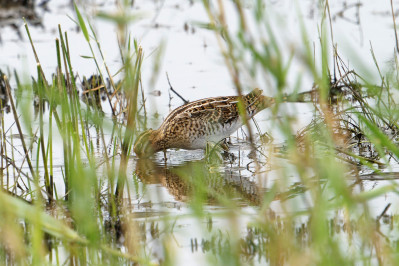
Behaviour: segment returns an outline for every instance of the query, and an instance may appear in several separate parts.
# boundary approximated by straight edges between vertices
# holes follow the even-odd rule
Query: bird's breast
[[[241,118],[240,120],[239,118],[224,124],[207,122],[202,124],[200,129],[197,132],[200,134],[193,134],[189,136],[192,150],[193,149],[205,149],[207,142],[211,142],[216,143],[223,139],[228,137],[242,126]]]

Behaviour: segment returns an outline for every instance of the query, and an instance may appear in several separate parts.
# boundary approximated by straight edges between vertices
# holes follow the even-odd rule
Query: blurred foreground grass
[[[373,199],[398,192],[397,175],[385,171],[394,167],[399,157],[397,142],[397,109],[393,95],[398,88],[397,79],[381,74],[381,85],[374,85],[343,64],[335,46],[330,43],[328,26],[329,9],[327,1],[320,5],[324,15],[320,19],[320,52],[316,57],[303,25],[297,27],[302,33],[302,44],[288,56],[284,54],[271,26],[263,1],[255,1],[253,8],[245,8],[240,1],[231,2],[236,13],[228,15],[225,10],[226,1],[202,1],[210,22],[202,26],[214,31],[238,96],[246,90],[244,77],[268,76],[274,86],[275,96],[279,103],[290,89],[287,77],[293,60],[299,61],[315,82],[309,97],[315,108],[314,120],[299,133],[292,128],[296,118],[282,113],[283,103],[272,108],[274,124],[284,135],[286,142],[278,153],[272,144],[260,141],[266,136],[247,125],[249,137],[241,142],[250,146],[250,161],[245,167],[253,172],[252,179],[243,181],[238,169],[245,168],[231,157],[225,158],[218,149],[206,153],[204,159],[173,166],[159,160],[137,160],[131,154],[131,144],[137,133],[146,123],[145,93],[146,88],[141,88],[141,70],[144,53],[135,39],[127,33],[127,26],[137,18],[128,13],[127,2],[117,15],[101,14],[101,18],[113,21],[117,25],[123,65],[119,72],[124,76],[117,83],[102,58],[95,58],[95,48],[103,55],[95,33],[76,7],[77,21],[92,52],[90,59],[95,61],[99,75],[84,80],[81,91],[75,77],[69,51],[68,35],[59,26],[59,38],[55,41],[57,72],[51,77],[46,77],[42,71],[39,57],[36,77],[31,84],[21,84],[15,73],[17,88],[12,92],[7,76],[2,74],[1,89],[7,96],[3,104],[3,120],[8,103],[15,121],[17,133],[22,149],[22,160],[16,157],[17,148],[11,144],[2,120],[0,215],[0,260],[2,264],[69,264],[73,265],[98,264],[110,265],[125,264],[155,264],[176,265],[180,248],[174,242],[175,225],[185,218],[198,225],[203,240],[190,239],[191,251],[183,250],[193,256],[200,250],[205,253],[205,261],[210,264],[239,265],[268,263],[274,265],[290,264],[299,265],[398,264],[397,237],[398,216],[387,216],[388,204],[379,216],[372,215],[369,204]],[[177,200],[186,202],[190,212],[182,216],[159,214],[144,220],[134,209],[132,187],[141,198],[140,184],[161,183]],[[362,178],[383,178],[385,174],[392,174],[385,184],[373,189],[364,189]],[[53,149],[63,149],[62,176],[54,176]],[[154,255],[148,243],[159,240],[162,255]],[[226,26],[228,16],[237,16],[238,30]],[[261,185],[271,177],[272,172],[278,176],[268,188]],[[136,171],[132,174],[128,169],[129,160],[135,160]],[[282,211],[276,214],[271,208],[277,201]],[[63,186],[55,186],[55,178],[63,180]],[[56,143],[53,136],[61,136],[62,143]],[[214,211],[208,206],[219,206],[221,211]],[[32,108],[38,119],[31,121]],[[299,181],[294,184],[290,181],[293,175]],[[108,106],[109,113],[103,111],[103,105]],[[246,213],[249,204],[253,213]],[[100,97],[105,97],[105,104],[100,102]],[[245,198],[245,206],[238,198]],[[374,176],[365,175],[365,169]],[[382,233],[381,224],[387,225]]]

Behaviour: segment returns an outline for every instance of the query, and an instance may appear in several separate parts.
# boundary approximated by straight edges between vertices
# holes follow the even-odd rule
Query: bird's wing
[[[219,97],[210,99],[206,99],[202,101],[199,101],[187,108],[176,116],[176,119],[195,119],[207,121],[212,121],[221,123],[225,123],[225,120],[237,117],[238,113],[237,103],[238,103],[237,97],[233,96],[229,97]]]

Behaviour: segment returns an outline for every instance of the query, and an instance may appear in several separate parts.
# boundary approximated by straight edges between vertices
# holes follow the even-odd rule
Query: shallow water
[[[128,166],[130,215],[145,228],[148,252],[158,259],[163,259],[162,241],[170,241],[170,249],[176,249],[176,264],[204,265],[208,256],[221,248],[211,241],[219,230],[232,226],[229,216],[230,209],[221,207],[211,196],[204,209],[211,221],[204,218],[202,223],[192,217],[190,187],[181,177],[180,172],[191,173],[189,177],[196,178],[196,171],[207,174],[207,185],[217,192],[233,195],[236,206],[240,206],[238,221],[234,222],[235,229],[244,239],[250,237],[248,223],[258,220],[258,203],[263,200],[264,192],[271,189],[280,176],[280,165],[289,165],[284,153],[273,150],[283,149],[286,140],[275,123],[286,113],[296,119],[292,126],[297,131],[308,125],[314,117],[314,105],[302,103],[283,103],[276,116],[268,109],[256,116],[261,132],[268,132],[274,140],[262,148],[265,155],[274,154],[276,158],[269,162],[268,156],[258,155],[262,173],[259,178],[255,176],[255,165],[244,129],[233,135],[230,155],[223,159],[223,164],[212,167],[204,163],[204,151],[199,151],[168,150],[166,163],[161,152],[150,162],[139,159],[132,153]],[[131,10],[143,17],[131,25],[130,30],[145,52],[142,76],[142,84],[145,94],[150,127],[156,128],[171,110],[181,105],[182,101],[170,92],[166,72],[174,89],[190,101],[211,96],[234,95],[235,91],[232,80],[224,64],[214,33],[199,26],[200,22],[207,22],[208,18],[200,2],[194,1],[140,1]],[[379,80],[377,68],[366,67],[374,64],[370,52],[371,46],[382,69],[391,70],[395,40],[389,2],[370,1],[336,1],[330,3],[333,28],[333,38],[344,61],[356,69],[371,82],[375,83]],[[93,61],[83,57],[91,54],[83,36],[69,16],[75,19],[75,14],[68,1],[49,1],[47,9],[36,7],[37,12],[42,19],[43,28],[30,25],[31,34],[43,68],[48,77],[56,68],[55,39],[58,35],[58,24],[67,32],[71,49],[72,61],[80,79],[97,72]],[[289,1],[267,1],[272,24],[283,52],[289,54],[290,49],[300,49],[302,44],[297,13],[301,14],[317,54],[320,49],[318,42],[318,34],[321,11],[314,1],[308,0],[294,5]],[[1,28],[0,69],[24,73],[21,79],[28,82],[31,76],[36,76],[36,64],[21,20],[18,25],[22,39],[12,27],[6,25]],[[292,174],[286,184],[287,191],[273,199],[267,215],[283,216],[287,213],[301,213],[309,209],[309,194],[304,190],[300,179]],[[122,65],[117,44],[117,31],[114,25],[101,19],[91,19],[97,32],[110,71],[115,74]],[[385,231],[389,239],[396,240],[397,230],[390,228],[391,217],[398,214],[398,196],[392,192],[368,202],[371,217],[378,217],[387,205],[391,204],[382,221],[381,231]],[[360,185],[354,185],[353,190],[373,190],[396,181],[397,162],[393,162],[385,175],[375,175],[365,171]],[[289,88],[294,85],[298,76],[302,76],[301,91],[311,90],[313,81],[309,73],[303,68],[299,59],[295,58],[289,73]],[[277,94],[270,77],[255,78],[244,76],[246,92],[258,85],[267,96]],[[80,6],[90,17],[100,11],[115,12],[114,1],[93,1]],[[61,150],[55,150],[54,155],[54,176],[59,198],[64,191],[62,176],[63,155]],[[330,214],[337,237],[349,242],[347,232],[343,229],[346,222],[344,211]],[[22,150],[17,137],[11,137],[16,131],[11,113],[5,116],[5,125],[16,148]],[[294,225],[299,237],[306,238],[307,215],[298,215]],[[161,237],[149,229],[154,222],[160,226],[159,231],[171,233]],[[154,65],[161,51],[159,70],[154,75]],[[229,26],[237,28],[237,18],[230,16]],[[20,164],[24,158],[16,156],[16,162]],[[234,9],[228,1],[225,9]],[[356,183],[349,175],[348,184]],[[261,264],[265,262],[265,257],[255,263]],[[111,137],[110,128],[104,135]],[[103,101],[104,110],[110,107]],[[94,128],[91,135],[96,139]],[[100,152],[97,160],[103,159]],[[15,86],[15,78],[10,81]],[[249,259],[256,255],[248,254]],[[98,151],[103,150],[99,144]],[[248,9],[252,6],[248,1]],[[123,239],[119,239],[123,247]]]

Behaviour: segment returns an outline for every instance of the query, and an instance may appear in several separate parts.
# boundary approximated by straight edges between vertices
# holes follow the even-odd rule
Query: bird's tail
[[[275,98],[262,95],[262,90],[256,88],[243,97],[246,108],[251,117],[260,111],[269,107],[276,102]],[[313,102],[317,96],[317,93],[314,89],[310,91],[304,92],[287,95],[283,96],[282,102]]]
[[[275,99],[271,97],[269,97],[262,95],[262,90],[256,88],[243,97],[246,105],[246,107],[249,113],[254,115],[255,114],[260,111],[271,106],[271,105],[275,103]]]

